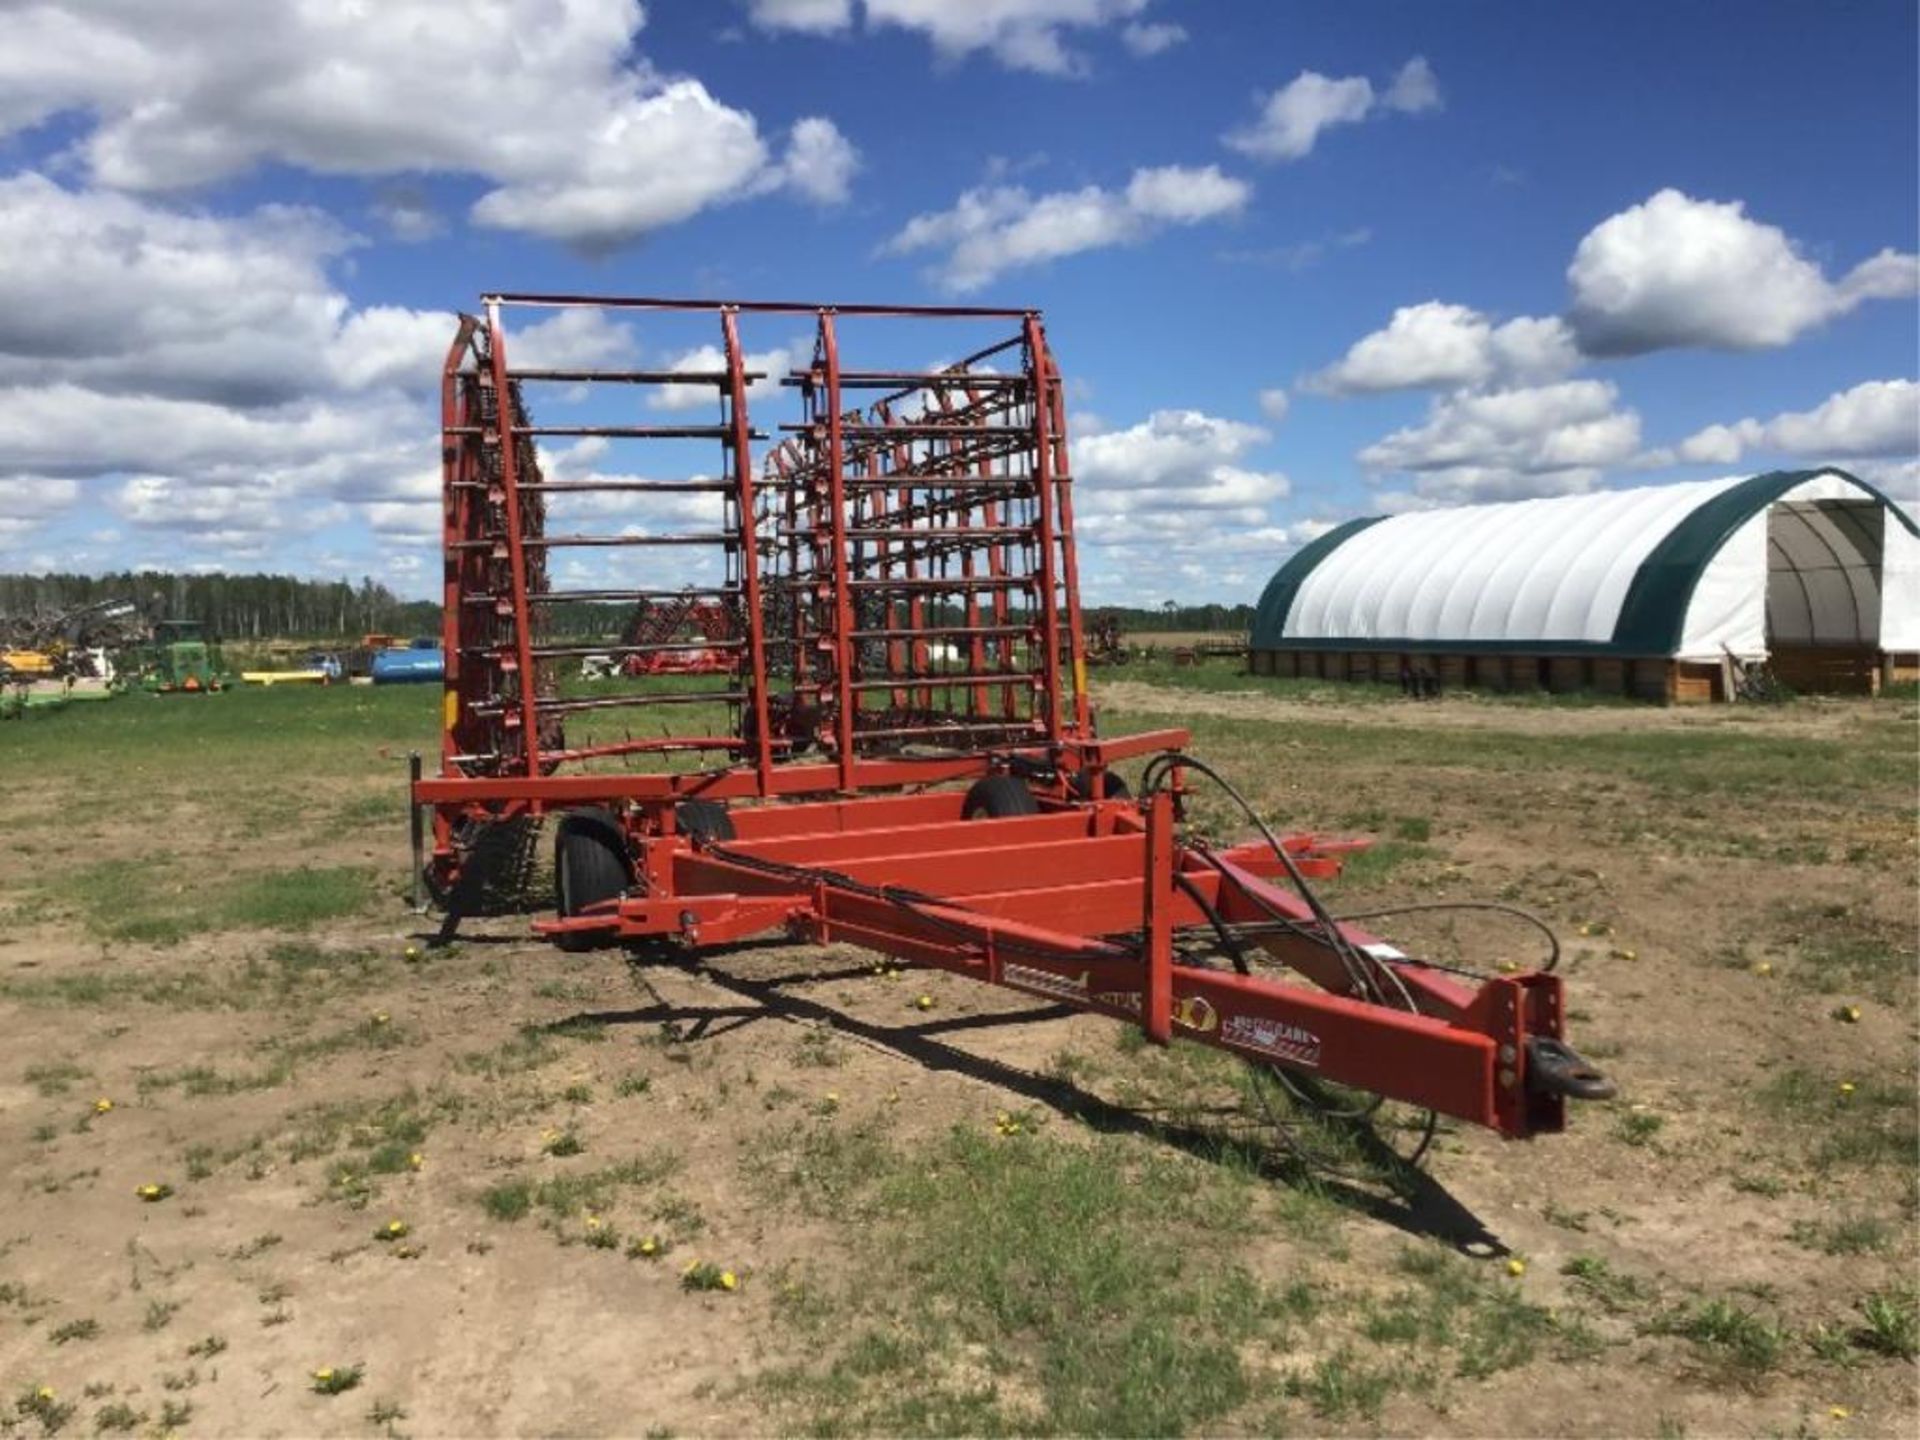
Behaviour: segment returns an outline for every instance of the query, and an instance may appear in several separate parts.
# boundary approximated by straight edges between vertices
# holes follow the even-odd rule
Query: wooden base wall
[[[1901,657],[1863,646],[1775,646],[1769,658],[1774,677],[1797,692],[1842,694],[1878,694],[1890,668],[1898,670]]]
[[[1314,649],[1252,650],[1248,667],[1253,674],[1399,685],[1403,668],[1436,678],[1442,689],[1477,688],[1513,693],[1547,691],[1635,697],[1655,704],[1693,704],[1726,701],[1727,673],[1722,665],[1654,657],[1448,652],[1343,651]],[[1883,685],[1920,682],[1920,654],[1836,647],[1781,647],[1770,659],[1775,676],[1793,689],[1810,693],[1878,694]]]

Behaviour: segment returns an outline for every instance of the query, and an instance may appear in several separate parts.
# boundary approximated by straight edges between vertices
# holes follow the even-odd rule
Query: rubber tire
[[[962,809],[962,819],[991,818],[1007,818],[1040,814],[1038,800],[1022,781],[1011,775],[990,775],[975,782],[966,794]]]
[[[603,827],[589,823],[567,823],[563,821],[555,840],[555,909],[562,919],[573,918],[590,905],[620,896],[633,882],[628,860]],[[603,943],[597,936],[562,933],[554,938],[562,950],[584,951]]]
[[[1098,798],[1105,800],[1124,800],[1132,798],[1132,792],[1124,779],[1112,770],[1100,772],[1103,776],[1102,793]],[[1090,771],[1082,770],[1074,773],[1069,782],[1070,792],[1075,799],[1082,800],[1093,798]]]
[[[692,799],[678,803],[674,809],[677,829],[698,844],[703,845],[718,841],[730,841],[736,839],[736,832],[726,807],[719,802],[701,799]]]

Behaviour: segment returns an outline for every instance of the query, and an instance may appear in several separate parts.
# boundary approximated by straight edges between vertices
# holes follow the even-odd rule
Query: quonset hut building
[[[1397,682],[1405,669],[1431,672],[1443,685],[1631,694],[1655,701],[1684,702],[1728,698],[1737,664],[1767,661],[1776,677],[1796,690],[1877,693],[1883,684],[1920,679],[1920,530],[1908,513],[1871,485],[1838,469],[1821,468],[1352,520],[1303,547],[1276,572],[1260,599],[1249,638],[1250,667],[1259,674]]]

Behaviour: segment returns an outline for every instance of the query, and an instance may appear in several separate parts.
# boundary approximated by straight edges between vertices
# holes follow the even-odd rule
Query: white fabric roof
[[[1518,644],[1611,644],[1631,585],[1656,547],[1702,505],[1751,478],[1737,476],[1705,481],[1404,514],[1377,522],[1347,537],[1306,574],[1287,612],[1282,640]],[[1694,583],[1676,656],[1717,661],[1726,649],[1745,657],[1766,652],[1770,603],[1779,638],[1879,644],[1886,649],[1920,649],[1920,541],[1869,492],[1845,475],[1825,471],[1795,486],[1748,520],[1712,556]],[[1820,502],[1850,502],[1839,515]]]

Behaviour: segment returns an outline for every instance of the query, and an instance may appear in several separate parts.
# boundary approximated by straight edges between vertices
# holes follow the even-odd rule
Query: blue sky
[[[434,569],[433,374],[452,312],[488,288],[906,302],[961,298],[1042,308],[1071,390],[1089,598],[1158,597],[1249,601],[1288,549],[1350,515],[1834,461],[1911,497],[1918,481],[1916,9],[1909,3],[1268,4],[1165,0],[567,0],[486,0],[456,28],[428,0],[388,0],[376,17],[289,0],[49,1],[15,15],[0,97],[0,569],[99,569],[129,563],[372,575],[425,594]],[[551,353],[671,362],[708,337],[643,324],[547,337]],[[804,326],[751,333],[750,346],[788,346]]]

